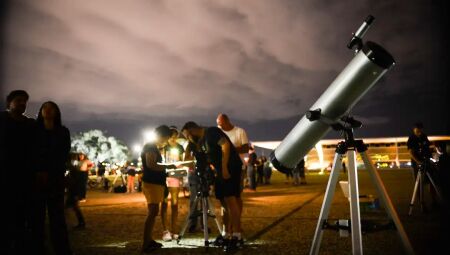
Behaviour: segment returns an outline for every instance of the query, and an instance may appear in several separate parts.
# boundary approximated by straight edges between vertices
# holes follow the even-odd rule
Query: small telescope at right
[[[354,34],[347,46],[351,49],[355,48],[356,55],[331,84],[328,88],[313,105],[308,113],[303,117],[284,139],[281,143],[271,154],[270,159],[275,168],[281,172],[286,172],[294,168],[307,153],[313,148],[316,143],[328,133],[333,122],[339,122],[353,107],[376,83],[395,63],[391,54],[378,44],[370,41],[363,43],[362,38],[367,31],[374,18],[369,15],[360,27]],[[324,119],[321,121],[313,121],[319,119]]]

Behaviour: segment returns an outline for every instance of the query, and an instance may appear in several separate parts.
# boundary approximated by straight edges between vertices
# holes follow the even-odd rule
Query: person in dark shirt
[[[438,164],[438,181],[443,198],[448,211],[450,208],[450,158],[449,154],[450,150],[450,144],[449,144],[445,142],[439,142],[437,147],[440,153]]]
[[[191,142],[199,145],[200,150],[205,153],[211,166],[216,173],[215,188],[216,198],[220,200],[225,208],[225,214],[228,216],[229,222],[226,227],[226,232],[224,236],[227,240],[224,249],[228,251],[234,250],[243,244],[243,240],[241,234],[241,211],[238,203],[241,193],[241,185],[240,185],[242,166],[242,162],[237,151],[226,134],[220,129],[216,127],[205,128],[200,126],[194,122],[187,122],[182,129],[183,134]]]
[[[263,167],[264,169],[264,163],[262,157],[263,156],[261,156],[257,158],[256,163],[256,175],[257,173],[256,181],[257,185],[263,185],[264,183],[264,172]]]
[[[35,254],[46,254],[45,247],[45,222],[46,214],[48,211],[49,225],[49,230],[53,248],[56,254],[71,254],[64,211],[65,179],[66,163],[68,162],[71,145],[70,134],[68,129],[62,125],[61,118],[61,113],[58,106],[53,102],[49,101],[44,103],[40,108],[37,119],[37,126],[36,153],[37,157],[35,169],[36,169],[36,176],[34,188],[33,239],[35,241],[37,250]]]
[[[145,144],[141,154],[142,165],[143,169],[143,178],[142,176],[143,185],[142,189],[148,205],[148,214],[145,223],[142,252],[148,253],[162,247],[162,244],[155,241],[152,236],[155,219],[159,211],[159,204],[163,202],[164,196],[164,192],[166,185],[166,168],[176,169],[176,165],[161,165],[162,161],[162,157],[160,150],[166,145],[171,133],[169,126],[163,125],[155,128],[156,142]]]
[[[10,92],[6,98],[7,110],[0,113],[0,165],[4,174],[8,173],[15,178],[13,182],[10,178],[1,178],[1,193],[7,195],[3,197],[3,205],[2,214],[4,221],[4,232],[8,233],[1,239],[3,244],[2,246],[5,254],[23,254],[31,246],[26,244],[31,241],[26,237],[29,237],[29,228],[31,221],[31,189],[34,177],[33,167],[34,163],[35,136],[36,128],[35,121],[29,118],[24,115],[29,97],[28,92],[21,90],[15,90]]]
[[[126,171],[127,177],[127,192],[129,193],[133,193],[135,190],[135,184],[136,168],[131,162],[127,162],[127,173]]]
[[[97,174],[98,178],[97,179],[99,180],[100,184],[102,184],[105,191],[109,190],[109,180],[105,177],[106,169],[106,168],[103,162],[98,162],[97,165]]]
[[[257,159],[257,155],[254,149],[254,147],[250,146],[249,149],[248,159],[247,166],[247,176],[249,188],[250,191],[256,191],[256,185],[257,187],[256,178],[256,169]]]
[[[414,175],[417,176],[418,166],[427,162],[431,158],[430,143],[427,136],[423,131],[423,124],[419,123],[416,123],[411,134],[408,139],[407,144],[408,151],[411,157],[411,163],[414,170]]]
[[[66,208],[71,208],[74,212],[77,219],[78,223],[74,228],[76,230],[81,230],[85,229],[86,224],[85,219],[81,210],[79,203],[84,199],[86,192],[87,175],[87,171],[88,165],[91,165],[92,163],[86,156],[84,153],[77,153],[76,165],[70,169],[68,177],[69,177],[67,191]],[[81,170],[82,168],[87,170],[83,171]]]
[[[296,186],[302,184],[306,184],[305,175],[305,161],[303,158],[296,166],[292,171],[293,175],[293,180],[294,178],[293,184]]]
[[[423,167],[426,171],[430,171],[431,174],[433,174],[430,161],[431,155],[431,144],[427,136],[423,131],[423,123],[416,123],[411,134],[408,139],[407,144],[408,151],[411,157],[411,164],[413,168],[414,174],[414,178],[416,179],[420,167]],[[433,207],[437,207],[437,195],[433,185],[429,185],[430,192],[433,204]],[[429,184],[428,178],[425,174],[424,179],[424,183]]]

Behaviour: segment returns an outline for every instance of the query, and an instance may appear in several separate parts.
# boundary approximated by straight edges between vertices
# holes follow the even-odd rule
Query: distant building
[[[361,138],[368,147],[368,151],[367,152],[372,161],[377,168],[402,168],[411,166],[411,160],[406,144],[409,137],[395,137],[391,138]],[[330,167],[334,158],[336,146],[341,140],[339,139],[320,140],[310,152],[305,156],[306,167],[311,170],[323,170]],[[257,141],[251,144],[264,150],[274,150],[282,141]],[[443,141],[450,142],[450,136],[430,136],[429,140],[434,144],[439,141]],[[357,161],[357,165],[364,165],[359,155],[358,154]],[[269,152],[264,152],[265,154]]]

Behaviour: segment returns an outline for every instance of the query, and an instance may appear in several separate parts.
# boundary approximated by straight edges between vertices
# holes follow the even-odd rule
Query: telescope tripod
[[[430,180],[430,185],[432,185],[436,193],[439,198],[442,198],[440,194],[439,190],[430,174],[430,167],[429,162],[425,162],[425,163],[419,165],[416,179],[412,197],[411,202],[409,207],[409,211],[408,215],[411,216],[413,211],[414,204],[416,200],[417,196],[417,192],[419,192],[419,201],[422,213],[423,212],[425,211],[424,190],[424,182],[426,177],[428,177],[429,182]]]
[[[223,233],[218,220],[214,212],[214,209],[211,202],[209,195],[209,187],[199,187],[202,189],[197,193],[193,204],[194,206],[190,208],[190,212],[186,218],[184,225],[181,231],[177,240],[177,245],[181,241],[187,229],[190,222],[196,221],[198,217],[202,216],[203,227],[204,241],[205,248],[207,249],[212,242],[209,241],[208,224],[208,218],[213,218],[217,226],[219,233]],[[199,211],[199,205],[202,208]]]
[[[121,178],[122,184],[122,185],[126,186],[127,184],[126,180],[125,179],[124,175],[119,169],[117,173],[116,171],[116,175],[109,189],[109,192],[113,192],[114,190],[115,183],[117,182],[119,178]]]
[[[335,156],[319,218],[310,252],[310,255],[318,254],[320,247],[320,243],[323,235],[323,231],[328,225],[328,218],[331,205],[339,175],[339,173],[342,168],[342,159],[345,154],[347,155],[348,165],[347,167],[348,173],[350,207],[350,215],[351,217],[349,230],[352,236],[352,248],[353,254],[363,254],[360,211],[359,200],[358,181],[356,159],[356,151],[360,154],[365,166],[380,196],[381,203],[386,210],[389,217],[393,222],[407,254],[415,254],[403,227],[378,173],[376,171],[366,152],[367,148],[362,140],[353,140],[353,130],[347,129],[345,141],[340,142],[337,147]]]

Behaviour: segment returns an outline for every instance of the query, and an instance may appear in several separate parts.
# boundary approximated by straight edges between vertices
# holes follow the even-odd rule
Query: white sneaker
[[[163,232],[162,240],[166,242],[172,241],[172,236],[170,232],[170,231],[167,230]]]

